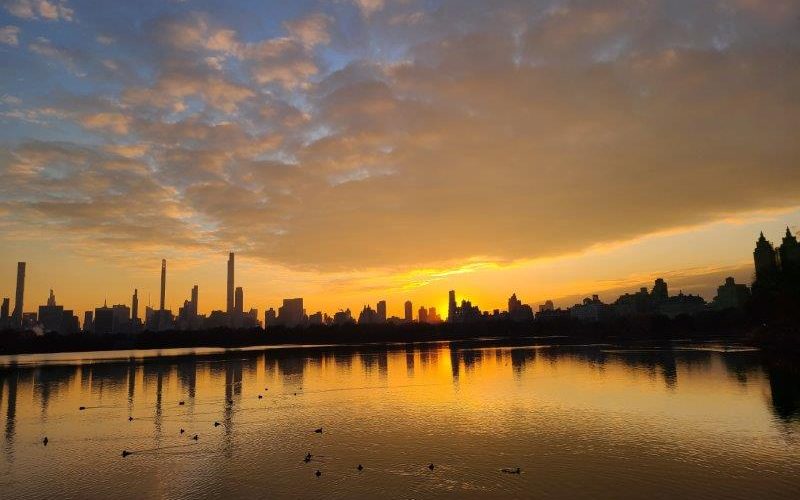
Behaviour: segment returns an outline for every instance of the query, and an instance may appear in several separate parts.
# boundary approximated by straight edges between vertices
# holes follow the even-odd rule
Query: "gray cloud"
[[[800,116],[800,70],[796,4],[787,1],[645,2],[633,0],[607,0],[599,2],[448,2],[420,16],[418,4],[361,4],[365,28],[378,47],[405,38],[400,52],[360,57],[331,73],[319,49],[343,50],[343,28],[334,16],[316,14],[283,24],[283,35],[252,42],[204,14],[155,20],[148,29],[159,52],[151,79],[125,84],[120,92],[92,103],[62,98],[52,105],[102,144],[91,146],[36,142],[10,148],[0,164],[0,174],[9,178],[0,209],[14,210],[21,225],[45,220],[54,231],[72,236],[153,245],[163,238],[172,244],[220,249],[236,247],[264,260],[296,268],[339,270],[385,267],[403,268],[475,258],[510,261],[577,251],[591,245],[714,220],[732,213],[800,204],[796,116]],[[68,56],[51,46],[41,41],[41,55]]]

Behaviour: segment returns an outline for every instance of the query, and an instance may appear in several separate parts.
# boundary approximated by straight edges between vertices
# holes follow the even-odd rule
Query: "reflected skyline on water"
[[[546,469],[541,454],[556,453],[571,461],[581,449],[621,449],[634,458],[630,447],[652,452],[652,446],[676,448],[678,454],[707,453],[715,431],[731,461],[752,454],[750,440],[775,440],[770,452],[788,472],[797,472],[800,446],[795,435],[800,426],[800,380],[795,372],[764,360],[759,352],[716,348],[624,348],[606,345],[557,347],[472,341],[383,347],[374,346],[249,350],[224,353],[45,364],[5,365],[0,368],[0,408],[3,414],[2,488],[30,498],[48,491],[32,479],[47,468],[55,472],[65,490],[78,492],[83,470],[58,451],[68,451],[92,469],[112,468],[101,483],[131,480],[125,466],[134,464],[144,478],[129,491],[147,496],[165,488],[156,470],[178,467],[191,477],[201,474],[217,478],[221,487],[244,494],[259,491],[258,484],[240,483],[244,470],[221,474],[229,462],[262,462],[266,456],[284,457],[283,479],[274,484],[276,471],[261,471],[264,491],[289,492],[310,468],[297,466],[290,460],[323,442],[330,450],[330,458],[313,466],[335,476],[344,456],[360,453],[384,462],[387,484],[425,496],[437,496],[474,487],[487,494],[515,494],[494,477],[459,476],[456,463],[450,465],[459,487],[430,483],[403,470],[412,455],[419,455],[419,463],[436,460],[427,448],[436,448],[451,460]],[[347,492],[366,497],[387,485],[381,481],[366,485],[362,495],[353,489],[309,491],[311,497]],[[521,439],[537,452],[509,453]],[[456,445],[447,441],[447,435],[469,436],[468,444]],[[202,456],[207,468],[192,470],[191,456]],[[323,426],[326,434],[315,442],[307,432]],[[123,461],[118,458],[123,448],[134,453]],[[619,424],[642,420],[640,429]],[[768,451],[762,451],[750,460],[763,460]],[[46,448],[39,443],[45,434],[51,442]],[[774,490],[781,493],[782,475]]]

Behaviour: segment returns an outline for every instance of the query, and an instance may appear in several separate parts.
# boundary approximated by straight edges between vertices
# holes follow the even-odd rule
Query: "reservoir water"
[[[800,380],[794,367],[768,361],[759,351],[715,344],[658,346],[548,345],[546,338],[512,342],[486,341],[383,346],[250,348],[245,350],[187,349],[0,357],[0,497],[5,499],[72,498],[606,498],[800,498]]]

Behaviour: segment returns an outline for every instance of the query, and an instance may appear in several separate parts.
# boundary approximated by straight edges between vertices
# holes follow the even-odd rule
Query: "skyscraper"
[[[161,277],[160,302],[160,309],[162,312],[165,308],[165,297],[166,275],[166,260],[162,258]]]
[[[386,308],[386,301],[382,300],[377,303],[377,321],[381,323],[386,322],[387,315]]]
[[[758,240],[757,239],[756,247],[753,253],[755,266],[756,281],[765,284],[772,281],[777,274],[777,265],[776,252],[771,243],[767,240],[762,231]]]
[[[230,316],[234,310],[234,253],[230,251],[229,255],[227,271],[227,306],[226,311]]]
[[[135,324],[138,318],[138,289],[135,289],[132,297],[131,312],[131,321]]]
[[[786,232],[778,252],[781,270],[784,273],[797,276],[800,272],[800,244],[795,236],[791,232],[790,228],[786,227]]]
[[[93,311],[85,311],[83,326],[83,331],[94,333],[94,318]]]
[[[194,285],[192,289],[191,296],[191,300],[193,308],[193,311],[194,315],[198,315],[198,309],[199,287],[198,285]]]
[[[98,335],[108,335],[113,333],[114,317],[113,308],[108,307],[105,301],[103,307],[94,309],[94,333]]]
[[[10,299],[8,298],[3,298],[2,305],[2,307],[0,307],[0,320],[4,320],[2,321],[8,320],[9,316],[10,304]]]
[[[456,300],[455,293],[454,289],[449,291],[448,314],[448,321],[454,321],[456,314],[457,305]]]
[[[23,305],[26,263],[24,262],[18,262],[17,279],[14,311],[12,315],[12,326],[16,328],[22,328]]]
[[[413,320],[413,305],[411,301],[407,300],[404,305],[404,312],[405,310],[404,318],[406,322],[412,322]]]
[[[278,315],[276,320],[277,324],[292,328],[301,325],[304,321],[305,311],[303,303],[303,298],[294,298],[292,299],[283,299],[283,305],[278,310]]]

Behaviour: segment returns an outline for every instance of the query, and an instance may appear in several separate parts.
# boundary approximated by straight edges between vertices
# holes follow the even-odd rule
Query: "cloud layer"
[[[62,37],[36,31],[24,39],[15,26],[0,27],[0,42],[19,54],[15,68],[32,87],[4,79],[3,130],[25,124],[27,133],[5,133],[0,160],[0,208],[8,238],[37,226],[64,242],[94,246],[110,254],[165,247],[221,251],[232,247],[274,265],[331,271],[383,268],[409,269],[475,260],[504,262],[570,253],[601,243],[712,221],[740,212],[800,205],[800,145],[795,137],[800,113],[800,6],[788,0],[672,1],[543,1],[337,2],[313,11],[286,13],[279,23],[265,26],[179,5],[142,11],[135,27],[120,28],[82,10],[79,3],[15,0],[4,5],[10,16],[34,22],[81,20],[82,36]]]

